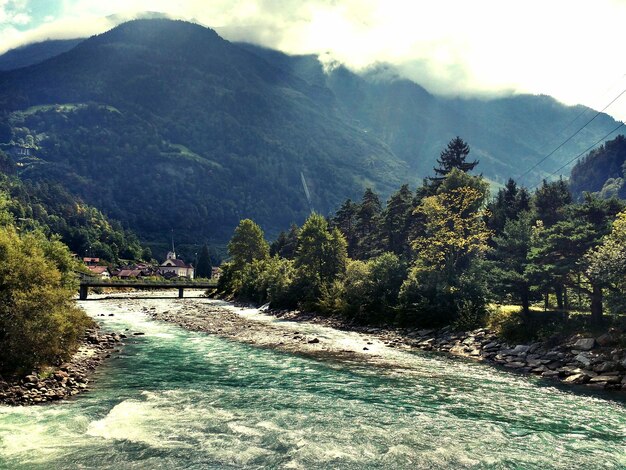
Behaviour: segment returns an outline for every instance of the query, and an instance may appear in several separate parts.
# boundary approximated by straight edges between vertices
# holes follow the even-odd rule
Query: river
[[[142,336],[131,336],[121,352],[113,356],[95,375],[91,391],[65,402],[33,407],[0,407],[0,469],[113,469],[298,468],[393,469],[626,469],[626,408],[612,395],[561,388],[534,378],[520,376],[477,363],[426,353],[400,351],[372,344],[385,366],[372,365],[368,360],[342,360],[273,350],[211,335],[188,331],[171,324],[151,320],[145,313],[125,307],[123,301],[90,300],[80,304],[108,330],[146,333]],[[337,331],[321,326],[308,324],[307,329],[328,341],[346,344],[363,340],[355,333]],[[248,310],[242,314],[255,316],[261,321],[274,321]],[[163,299],[161,305],[176,301]]]

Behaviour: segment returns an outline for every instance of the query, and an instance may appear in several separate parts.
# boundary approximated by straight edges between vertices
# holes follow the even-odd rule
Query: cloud
[[[486,95],[516,92],[546,93],[572,105],[580,102],[599,109],[626,86],[625,67],[621,64],[623,20],[626,16],[626,2],[619,0],[528,0],[521,2],[494,0],[442,0],[434,1],[384,0],[192,0],[63,0],[63,12],[54,19],[27,31],[20,31],[18,25],[1,21],[11,3],[12,15],[29,14],[28,2],[0,0],[0,24],[8,25],[0,28],[0,52],[24,43],[53,38],[82,37],[102,32],[114,26],[121,17],[129,19],[141,11],[159,11],[215,28],[222,36],[235,41],[247,41],[295,54],[322,54],[328,62],[339,61],[359,72],[381,63],[389,63],[400,73],[436,93],[451,95]],[[609,111],[626,118],[626,104],[622,108],[612,107]],[[115,18],[106,18],[113,14],[121,15]],[[606,89],[614,82],[613,91]]]

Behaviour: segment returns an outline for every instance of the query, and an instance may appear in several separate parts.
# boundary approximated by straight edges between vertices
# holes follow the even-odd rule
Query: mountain
[[[113,217],[133,227],[145,239],[161,239],[173,229],[180,241],[226,240],[241,217],[253,217],[272,232],[304,218],[310,209],[302,184],[303,175],[310,189],[312,208],[325,213],[331,211],[345,196],[357,196],[366,184],[386,193],[399,184],[406,167],[383,143],[340,119],[332,93],[275,67],[255,55],[219,37],[214,31],[194,24],[167,20],[140,20],[126,23],[104,34],[90,38],[57,57],[32,66],[0,74],[0,109],[8,113],[5,121],[11,129],[10,142],[31,146],[34,155],[22,171],[24,177],[57,181]]]
[[[8,51],[0,56],[0,71],[6,71],[24,67],[39,63],[50,58],[54,57],[71,49],[85,39],[70,39],[68,40],[49,40],[37,43],[27,45]]]
[[[626,188],[624,184],[626,169],[626,137],[620,135],[614,139],[606,142],[598,148],[590,152],[572,168],[570,180],[570,189],[575,196],[579,197],[585,192],[597,193],[603,197],[609,197],[616,196],[626,200]]]
[[[341,65],[332,67],[328,73],[315,55],[291,56],[250,44],[240,45],[274,64],[317,86],[326,86],[332,91],[342,110],[355,126],[375,135],[382,141],[419,176],[430,174],[436,158],[452,137],[459,135],[470,144],[473,156],[481,161],[480,170],[487,177],[500,183],[524,173],[594,116],[597,112],[584,106],[566,106],[549,96],[524,94],[495,98],[447,98],[434,96],[418,84],[402,78],[390,66],[380,66],[358,76]],[[524,179],[525,184],[535,184],[605,135],[617,126],[616,120],[605,114],[600,114],[593,122]]]
[[[260,223],[271,238],[294,221],[300,223],[312,209],[329,214],[347,197],[358,198],[366,186],[386,196],[404,182],[415,184],[430,173],[441,150],[457,134],[470,143],[473,158],[481,160],[478,170],[496,183],[520,175],[593,114],[592,109],[565,106],[550,97],[525,95],[494,99],[454,99],[435,96],[416,83],[400,78],[391,67],[381,67],[358,75],[341,66],[324,67],[315,56],[290,56],[260,47],[226,41],[211,29],[180,21],[153,19],[127,22],[105,33],[86,39],[67,51],[26,67],[0,73],[0,147],[13,154],[20,165],[20,176],[31,181],[54,181],[137,232],[142,240],[155,243],[168,241],[172,229],[179,243],[225,242],[240,218],[249,217]],[[559,167],[562,161],[607,133],[616,122],[604,114],[529,176],[535,180]],[[305,184],[312,200],[307,199]]]

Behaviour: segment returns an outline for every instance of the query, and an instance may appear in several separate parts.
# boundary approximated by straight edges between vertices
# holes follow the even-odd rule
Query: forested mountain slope
[[[248,50],[313,84],[327,87],[332,91],[347,119],[357,126],[381,139],[398,157],[407,162],[417,175],[425,176],[431,172],[440,151],[454,136],[459,135],[471,145],[473,155],[481,161],[480,171],[488,178],[502,183],[525,172],[592,118],[597,112],[583,106],[566,106],[549,96],[523,94],[496,98],[446,98],[433,95],[418,84],[400,77],[390,66],[380,66],[360,76],[337,64],[325,69],[316,56],[291,56],[249,44],[241,44]],[[616,120],[602,113],[581,132],[528,175],[524,183],[534,185],[617,126]]]
[[[327,213],[346,195],[357,194],[366,184],[386,193],[405,172],[405,165],[384,145],[336,116],[333,94],[276,68],[264,60],[222,39],[210,29],[184,22],[164,20],[140,20],[124,24],[104,34],[90,38],[68,52],[37,65],[0,74],[0,104],[7,114],[13,138],[34,141],[36,157],[42,160],[28,168],[28,177],[57,180],[107,213],[133,226],[144,238],[159,237],[174,227],[185,237],[223,239],[242,216],[253,215],[271,230],[301,219],[309,210],[302,184],[302,173],[309,185],[314,209]]]
[[[294,222],[302,222],[311,209],[324,213],[333,211],[345,197],[358,197],[366,186],[372,187],[384,197],[404,181],[413,185],[429,174],[441,149],[457,134],[469,142],[482,174],[495,181],[518,176],[562,140],[561,130],[588,118],[583,107],[567,107],[548,97],[520,96],[491,100],[443,99],[383,68],[360,76],[341,66],[326,70],[314,56],[291,56],[249,45],[229,43],[210,29],[181,21],[153,19],[127,22],[105,33],[85,40],[65,52],[29,66],[0,73],[0,146],[19,162],[21,178],[57,183],[138,233],[143,240],[163,243],[173,229],[183,243],[224,242],[240,219],[250,216],[261,224],[271,238]],[[554,155],[531,176],[535,179],[554,169],[565,157],[596,140],[616,123],[604,114],[572,141],[573,145]],[[305,181],[312,200],[306,198]]]
[[[570,188],[575,196],[580,197],[584,191],[598,193],[604,198],[616,196],[626,200],[626,187],[624,187],[624,176],[626,169],[626,139],[623,134],[592,151],[577,163],[572,170],[570,180]]]

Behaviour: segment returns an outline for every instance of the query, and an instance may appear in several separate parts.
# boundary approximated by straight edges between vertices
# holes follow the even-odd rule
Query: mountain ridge
[[[373,72],[359,76],[341,65],[327,71],[316,56],[293,56],[247,44],[229,42],[207,27],[181,21],[153,19],[132,21],[85,40],[69,50],[31,66],[0,73],[0,127],[10,127],[10,137],[0,144],[31,145],[38,161],[23,168],[24,178],[54,180],[148,239],[161,238],[174,227],[183,232],[183,242],[225,241],[240,218],[254,217],[272,237],[293,222],[301,223],[310,210],[300,179],[304,175],[311,189],[313,209],[328,214],[348,197],[357,198],[370,185],[385,197],[403,182],[414,184],[430,173],[441,148],[457,134],[468,141],[484,175],[497,183],[519,175],[549,151],[558,131],[583,110],[565,106],[546,96],[517,96],[488,100],[437,97],[412,81]],[[554,155],[542,170],[529,175],[536,180],[554,170],[567,157],[605,132],[615,121],[605,114],[570,143],[572,147]]]

